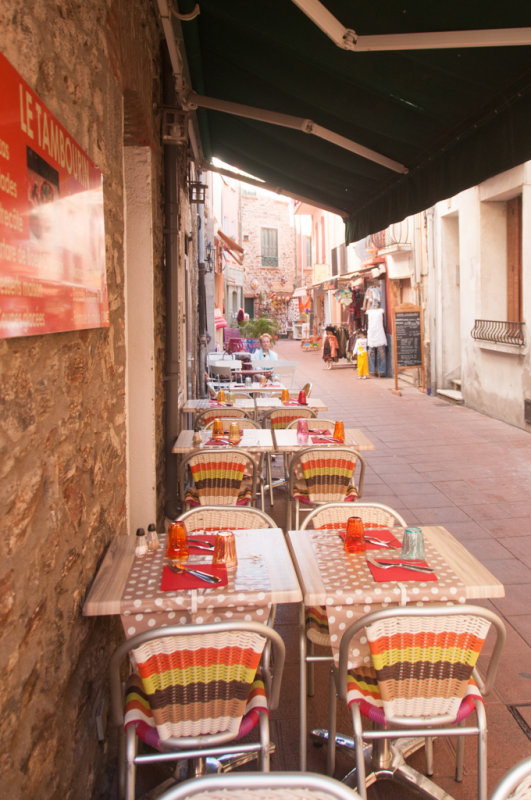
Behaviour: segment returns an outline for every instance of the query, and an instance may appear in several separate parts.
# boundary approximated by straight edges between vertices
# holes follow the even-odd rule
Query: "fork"
[[[408,563],[404,563],[400,561],[392,562],[384,562],[377,560],[373,558],[369,558],[370,563],[382,569],[390,569],[394,567],[399,567],[404,569],[408,569],[413,571],[420,572],[433,573],[433,569],[429,567],[420,566],[416,566]]]
[[[176,574],[184,573],[188,573],[208,583],[217,584],[221,582],[221,578],[217,576],[194,569],[191,568],[173,564],[169,564],[169,569]]]

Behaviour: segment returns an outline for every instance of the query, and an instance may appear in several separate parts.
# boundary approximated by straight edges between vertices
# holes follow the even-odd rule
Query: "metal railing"
[[[487,341],[495,343],[516,345],[519,346],[524,346],[524,322],[519,322],[484,320],[475,320],[474,327],[471,332],[471,336],[477,340]]]

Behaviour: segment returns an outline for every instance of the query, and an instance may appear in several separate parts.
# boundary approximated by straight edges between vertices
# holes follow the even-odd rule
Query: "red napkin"
[[[188,573],[177,574],[173,572],[165,565],[163,569],[161,584],[161,591],[168,591],[187,590],[200,588],[203,589],[207,588],[210,589],[225,586],[228,582],[226,565],[222,564],[186,564],[191,568],[195,568],[203,572],[211,574],[221,578],[221,582],[217,584],[210,584]]]
[[[433,573],[423,572],[416,572],[410,569],[405,569],[400,566],[397,559],[397,567],[383,569],[376,566],[368,561],[367,563],[373,577],[376,582],[381,582],[398,581],[405,582],[434,581],[438,580],[437,576]],[[424,567],[428,566],[427,562],[423,561],[411,561],[412,565],[416,564]],[[393,561],[396,559],[388,558],[384,558],[383,553],[380,559],[388,561]]]
[[[336,444],[344,443],[344,439],[336,439],[330,436],[329,438],[323,438],[319,436],[311,436],[312,443],[316,443],[331,444],[338,443]]]
[[[392,547],[400,548],[401,545],[394,535],[389,529],[366,526],[364,526],[364,531],[366,536],[377,538],[387,543]],[[380,545],[368,542],[366,542],[366,550],[385,550],[390,549]],[[344,541],[345,531],[341,530],[339,534]]]
[[[288,400],[290,401],[283,402],[283,405],[288,406],[306,406],[309,404],[307,403],[299,403],[298,400],[292,399]]]
[[[214,545],[216,536],[215,534],[204,534],[200,532],[196,534],[195,532],[190,532],[189,535],[190,538],[196,538]],[[208,555],[203,549],[197,549],[197,546],[193,543],[189,541],[189,554],[191,555],[195,554]]]
[[[226,404],[224,403],[218,403],[220,402],[210,400],[209,403],[210,407],[226,407]]]
[[[222,438],[224,439],[211,439],[205,442],[204,445],[207,446],[211,445],[213,446],[220,445],[218,446],[228,445],[230,444],[228,440],[229,439]]]

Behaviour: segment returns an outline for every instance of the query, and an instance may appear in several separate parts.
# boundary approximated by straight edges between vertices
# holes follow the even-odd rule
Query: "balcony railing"
[[[486,320],[475,320],[474,327],[471,332],[471,336],[475,339],[494,343],[515,345],[520,346],[524,346],[524,333],[523,329],[525,323],[521,322],[498,321]]]

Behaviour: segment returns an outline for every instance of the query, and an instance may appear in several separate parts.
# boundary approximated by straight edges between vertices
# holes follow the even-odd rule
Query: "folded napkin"
[[[398,559],[396,559],[397,566],[390,568],[380,568],[368,561],[367,562],[369,568],[375,581],[380,582],[398,581],[403,582],[419,582],[434,581],[438,580],[437,576],[433,573],[423,572],[416,572],[410,569],[405,569],[401,567]],[[410,561],[411,565],[428,566],[427,562],[423,561]],[[384,557],[382,552],[381,560],[390,561],[396,561],[392,558]]]
[[[161,591],[171,591],[197,589],[215,589],[227,585],[227,569],[225,564],[185,564],[191,568],[195,568],[203,572],[211,574],[221,578],[221,582],[217,584],[210,584],[197,577],[185,572],[178,574],[174,573],[166,566],[163,567],[161,583]]]
[[[230,443],[227,438],[222,438],[224,439],[211,439],[205,442],[203,446],[220,446],[229,445]]]
[[[316,436],[312,435],[311,437],[312,443],[319,444],[344,444],[344,439],[337,439],[330,436],[328,438],[324,438],[321,436]]]
[[[220,402],[210,400],[209,402],[209,406],[212,407],[221,407],[225,408],[226,407],[226,403],[218,403]]]
[[[189,537],[196,538],[214,545],[216,536],[215,534],[204,534],[200,532],[196,534],[196,532],[190,532]],[[191,542],[189,542],[189,555],[199,554],[204,555],[209,555],[202,549],[198,549],[198,546]]]
[[[299,403],[298,400],[292,399],[289,400],[282,403],[283,405],[288,406],[306,406],[309,404],[307,403]]]
[[[366,536],[380,539],[393,547],[400,549],[401,545],[392,532],[388,529],[366,526],[364,524],[364,532]],[[366,541],[366,550],[389,550],[384,545],[380,545]],[[341,530],[339,534],[344,541],[345,531]]]

